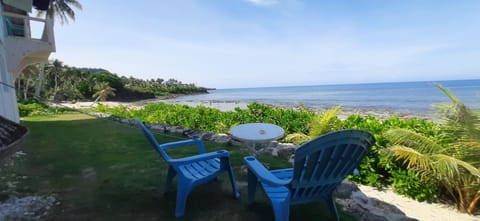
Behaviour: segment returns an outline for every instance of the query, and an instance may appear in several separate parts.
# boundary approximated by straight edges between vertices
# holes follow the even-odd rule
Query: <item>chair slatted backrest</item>
[[[295,152],[294,171],[293,178],[290,186],[292,203],[299,202],[303,202],[329,197],[339,184],[358,167],[364,157],[368,152],[375,141],[374,137],[366,131],[350,129],[333,132],[316,138],[300,146]]]
[[[136,120],[137,124],[141,127],[144,134],[155,149],[166,161],[167,159],[168,161],[169,157],[164,150],[159,147],[160,145],[155,138],[149,129],[145,126],[143,122],[137,119]]]

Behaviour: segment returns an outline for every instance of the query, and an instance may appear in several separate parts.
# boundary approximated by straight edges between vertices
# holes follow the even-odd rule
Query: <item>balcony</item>
[[[5,43],[7,66],[8,71],[15,77],[17,77],[21,70],[25,67],[31,64],[47,61],[50,54],[55,51],[55,43],[53,25],[53,19],[45,19],[32,17],[25,15],[5,11],[2,13],[3,17],[5,30],[6,35],[4,39]]]

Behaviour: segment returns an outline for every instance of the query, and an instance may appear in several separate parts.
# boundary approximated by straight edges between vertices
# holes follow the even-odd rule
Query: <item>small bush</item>
[[[393,191],[400,194],[410,197],[419,201],[425,201],[432,202],[436,200],[437,193],[438,191],[437,187],[433,181],[426,180],[422,179],[419,175],[412,171],[408,170],[399,170],[401,169],[392,171],[392,176],[389,180],[392,184]]]
[[[18,106],[20,117],[32,116],[36,115],[57,114],[61,113],[70,112],[73,110],[69,108],[57,107],[50,107],[46,104],[36,99],[29,99],[27,100],[22,100],[18,101]]]

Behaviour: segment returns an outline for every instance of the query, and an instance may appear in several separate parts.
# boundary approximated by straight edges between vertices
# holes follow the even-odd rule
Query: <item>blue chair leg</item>
[[[249,170],[248,171],[248,204],[250,204],[254,202],[256,189],[257,188],[258,180],[254,173]]]
[[[167,177],[166,184],[166,188],[165,192],[169,192],[173,190],[172,182],[174,177],[176,176],[176,171],[172,168],[174,167],[169,166]]]
[[[288,221],[289,219],[289,214],[290,204],[289,199],[285,199],[283,200],[272,200],[272,205],[274,213],[275,219],[275,221]]]
[[[238,199],[240,196],[240,192],[238,190],[235,180],[235,178],[232,167],[230,166],[229,165],[228,171],[230,180],[232,187],[233,193],[235,198]]]
[[[180,177],[179,176],[177,192],[176,205],[176,211],[175,213],[176,217],[180,217],[184,215],[185,211],[186,204],[188,197],[188,196],[192,189],[192,184],[187,180],[185,180]]]
[[[336,221],[340,221],[338,212],[334,201],[332,197],[330,196],[327,200],[326,198],[326,203],[327,203],[331,211],[331,213],[335,218]]]

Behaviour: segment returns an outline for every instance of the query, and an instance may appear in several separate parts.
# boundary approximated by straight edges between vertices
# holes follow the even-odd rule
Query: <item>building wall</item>
[[[7,68],[5,44],[4,40],[6,35],[6,31],[4,25],[3,17],[1,17],[0,28],[0,79],[1,84],[0,85],[0,115],[15,122],[19,122],[19,117],[18,108],[17,104],[16,99],[15,89],[13,88],[14,82],[11,75],[7,72]],[[2,5],[0,3],[0,11],[3,11]]]

